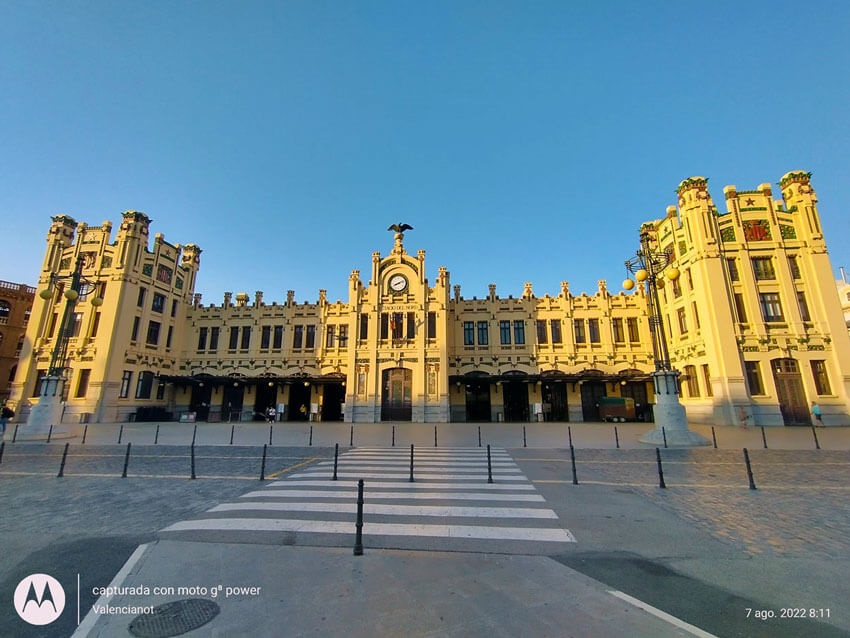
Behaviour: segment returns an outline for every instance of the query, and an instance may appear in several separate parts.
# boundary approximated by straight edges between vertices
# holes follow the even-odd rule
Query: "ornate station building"
[[[315,303],[296,303],[293,290],[282,303],[266,303],[262,293],[225,293],[221,305],[203,305],[194,288],[200,264],[200,247],[167,243],[160,233],[149,242],[150,219],[142,212],[126,211],[114,242],[111,222],[93,228],[65,216],[54,217],[10,402],[23,418],[40,396],[40,379],[60,363],[65,422],[186,419],[209,420],[253,420],[275,407],[278,419],[326,421],[597,421],[607,397],[632,399],[635,419],[651,420],[654,400],[650,375],[655,370],[646,291],[641,283],[631,292],[611,291],[604,280],[592,294],[573,294],[565,280],[556,294],[538,296],[528,282],[520,296],[500,296],[494,283],[484,298],[465,298],[442,265],[430,281],[424,249],[410,255],[404,246],[406,224],[393,224],[394,246],[386,256],[373,252],[368,276],[354,269],[348,277],[348,301],[332,303],[321,290]],[[850,425],[850,343],[808,173],[792,171],[780,179],[778,201],[767,183],[750,192],[725,187],[726,212],[717,211],[702,176],[685,180],[678,186],[678,206],[668,207],[666,216],[640,227],[669,259],[668,269],[681,275],[660,288],[663,327],[672,365],[680,372],[682,402],[692,423],[769,425],[810,424],[810,403],[820,404],[826,425]],[[80,294],[69,301],[62,293],[75,285]]]

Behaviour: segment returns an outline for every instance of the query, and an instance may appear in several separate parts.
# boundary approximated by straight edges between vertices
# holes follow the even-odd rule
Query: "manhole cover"
[[[205,599],[187,599],[167,603],[153,608],[152,612],[138,616],[129,624],[129,630],[132,635],[141,638],[168,638],[172,636],[177,636],[202,626],[211,620],[219,613],[220,609],[215,602]]]

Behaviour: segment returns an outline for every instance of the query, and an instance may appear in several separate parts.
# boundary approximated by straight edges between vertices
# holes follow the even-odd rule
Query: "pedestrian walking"
[[[14,417],[15,414],[4,402],[0,408],[0,438],[4,437],[6,430],[6,426],[9,419]]]
[[[266,414],[267,418],[268,423],[273,423],[276,419],[276,409],[272,406],[270,406],[267,410]]]
[[[817,402],[813,401],[811,411],[817,422],[817,426],[823,426],[822,413],[820,406]]]

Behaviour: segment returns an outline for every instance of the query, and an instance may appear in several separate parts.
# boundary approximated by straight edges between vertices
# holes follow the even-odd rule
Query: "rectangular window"
[[[676,279],[671,282],[674,298],[679,298],[682,294],[682,290],[681,285],[679,279]]]
[[[153,312],[162,313],[164,310],[166,300],[165,296],[159,293],[153,293],[152,306],[151,308]]]
[[[58,319],[58,313],[53,313],[46,334],[47,337],[52,338],[55,332]]]
[[[83,315],[79,312],[74,312],[70,318],[70,325],[66,329],[66,335],[70,337],[79,337],[81,332],[82,320]]]
[[[525,342],[524,321],[520,320],[514,320],[514,344],[524,344]]]
[[[154,321],[150,321],[148,327],[146,339],[146,343],[149,345],[158,345],[161,323]]]
[[[759,362],[755,361],[746,361],[745,366],[746,374],[750,395],[764,395],[764,390],[760,369]]]
[[[336,339],[336,325],[328,325],[326,331],[326,347],[331,348],[335,347]]]
[[[816,391],[818,395],[831,395],[831,388],[827,372],[826,360],[811,360],[811,365]]]
[[[274,326],[274,331],[272,343],[272,347],[275,349],[282,349],[283,330],[283,326],[281,325]]]
[[[713,390],[711,382],[710,372],[708,363],[702,365],[703,378],[706,390],[706,397],[713,397]]]
[[[234,326],[230,328],[228,348],[230,350],[235,350],[238,346],[238,336],[239,328]]]
[[[600,340],[599,319],[593,318],[588,320],[588,327],[589,339],[591,343],[599,343],[601,339]]]
[[[581,344],[586,343],[586,339],[585,326],[584,320],[580,319],[574,319],[573,324],[574,325],[575,341],[577,344]]]
[[[146,294],[146,290],[144,287],[140,287],[138,293],[137,303],[137,307],[143,307]]]
[[[537,342],[540,344],[546,344],[548,335],[547,334],[546,320],[537,320],[536,322]]]
[[[301,349],[303,345],[303,325],[295,325],[293,333],[293,349]]]
[[[271,338],[271,326],[261,326],[261,337],[260,350],[266,350],[270,348]]]
[[[477,323],[478,333],[478,345],[489,345],[489,323],[486,321],[480,321]]]
[[[389,313],[381,313],[380,320],[380,340],[387,340],[389,337]]]
[[[700,325],[699,315],[696,302],[692,302],[692,309],[694,320],[695,330],[699,331],[701,326]]]
[[[338,340],[340,348],[347,348],[347,337],[348,339],[347,330],[348,326],[345,324],[341,324],[339,327]]]
[[[359,339],[364,340],[368,339],[368,326],[369,324],[368,319],[368,315],[364,314],[361,314],[359,324]]]
[[[427,339],[437,339],[437,329],[436,312],[428,312],[428,330]]]
[[[552,344],[558,344],[562,343],[561,322],[559,319],[550,319],[550,327],[552,338]]]
[[[166,344],[166,349],[170,349],[172,341],[173,335],[173,326],[169,326],[167,331]]]
[[[677,316],[679,331],[680,335],[686,335],[688,331],[686,312],[684,308],[679,308],[677,311]]]
[[[686,365],[683,370],[686,378],[687,383],[688,395],[690,397],[700,397],[699,388],[699,384],[695,366],[691,365]]]
[[[307,325],[306,330],[306,341],[305,345],[306,349],[315,349],[315,343],[316,325]]]
[[[630,343],[638,343],[640,340],[640,335],[638,322],[637,318],[633,317],[629,317],[627,320],[627,326]]]
[[[734,293],[734,297],[735,309],[737,317],[737,321],[740,323],[747,323],[747,316],[743,297],[743,293]]]
[[[244,326],[242,329],[241,342],[240,346],[242,350],[248,350],[250,346],[250,341],[252,329],[251,326]]]
[[[172,301],[171,310],[171,317],[175,317],[177,312],[178,303],[176,299]]]
[[[801,272],[797,257],[796,255],[789,255],[788,259],[790,271],[793,279],[797,280],[801,279]]]
[[[218,348],[218,345],[220,333],[220,327],[212,327],[210,331],[209,352],[216,352]]]
[[[393,339],[402,339],[404,326],[403,325],[403,313],[392,313],[390,320],[390,326]]]
[[[731,281],[739,281],[740,279],[739,273],[737,265],[737,260],[734,258],[727,258],[726,261]]]
[[[197,349],[199,351],[205,351],[206,347],[208,335],[208,327],[201,327],[199,330]]]
[[[151,395],[154,376],[154,373],[150,371],[141,371],[138,377],[135,398],[138,399],[150,399]]]
[[[89,381],[91,373],[91,369],[79,369],[79,377],[75,397],[80,398],[85,397],[88,389]]]
[[[797,299],[800,312],[802,320],[805,322],[811,321],[811,319],[807,302],[804,291],[797,291]]]
[[[123,371],[121,384],[119,392],[119,398],[127,398],[129,394],[129,391],[132,379],[132,371],[127,371]]]
[[[499,322],[500,330],[500,345],[509,345],[511,342],[510,321],[503,320]]]
[[[752,262],[753,270],[756,280],[776,280],[775,272],[771,257],[755,257],[751,260]]]
[[[463,324],[463,344],[466,346],[474,345],[474,322],[470,321],[464,321]]]
[[[779,293],[759,293],[759,301],[763,319],[765,323],[774,322],[780,322],[784,321],[784,316],[782,310]]]
[[[612,329],[614,341],[616,343],[625,343],[625,336],[623,322],[623,318],[612,318]]]
[[[407,339],[411,340],[415,339],[416,334],[416,328],[415,313],[411,312],[407,312],[407,325],[406,329]]]
[[[95,338],[98,332],[101,316],[101,312],[95,312],[93,317],[90,337]]]

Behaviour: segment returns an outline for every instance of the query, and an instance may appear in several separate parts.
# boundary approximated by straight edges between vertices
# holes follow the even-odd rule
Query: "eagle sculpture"
[[[407,230],[411,230],[414,228],[408,224],[404,223],[397,223],[390,226],[387,230],[390,231],[394,231],[398,233],[402,233]]]

